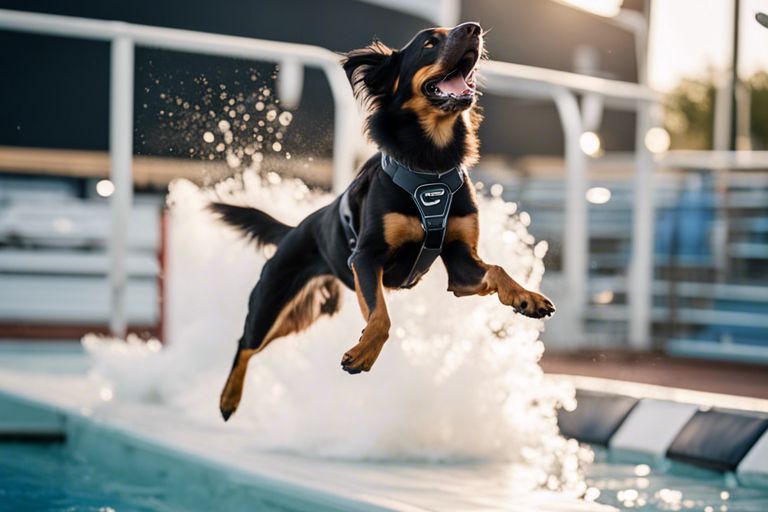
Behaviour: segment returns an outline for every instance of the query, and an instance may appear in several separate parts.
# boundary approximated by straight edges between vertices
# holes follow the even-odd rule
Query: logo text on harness
[[[426,191],[422,193],[420,198],[423,205],[426,206],[432,206],[438,204],[442,200],[439,198],[446,194],[444,189],[434,189],[436,190]],[[430,198],[437,198],[433,200]]]

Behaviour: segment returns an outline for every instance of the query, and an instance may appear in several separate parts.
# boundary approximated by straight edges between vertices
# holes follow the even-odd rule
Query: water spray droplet
[[[241,163],[241,159],[237,157],[234,153],[228,153],[226,159],[227,165],[231,168],[235,168],[239,167]]]
[[[278,120],[281,125],[284,126],[288,126],[292,120],[292,115],[290,112],[286,111],[281,113]]]

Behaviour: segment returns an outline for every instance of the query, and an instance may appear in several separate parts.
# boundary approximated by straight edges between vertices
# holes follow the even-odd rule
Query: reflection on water
[[[691,510],[710,512],[763,512],[768,510],[768,491],[764,489],[739,488],[733,476],[665,461],[656,463],[653,468],[647,464],[637,464],[624,461],[634,458],[597,450],[594,463],[590,466],[586,480],[588,486],[584,499],[611,505],[630,510],[640,510],[649,512]]]

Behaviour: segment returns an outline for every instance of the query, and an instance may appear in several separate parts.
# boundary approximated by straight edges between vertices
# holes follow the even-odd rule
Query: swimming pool
[[[89,396],[83,384],[82,363],[77,355],[59,355],[31,365],[33,358],[18,358],[13,370],[0,368],[0,420],[0,430],[7,440],[0,443],[0,510],[152,511],[247,510],[283,511],[364,510],[448,511],[457,510],[572,511],[623,509],[654,511],[682,510],[763,512],[768,509],[768,488],[741,488],[732,474],[708,471],[662,459],[639,464],[637,457],[595,447],[595,460],[586,473],[584,500],[560,492],[534,491],[518,484],[525,474],[508,465],[480,463],[429,463],[341,461],[259,452],[248,445],[249,431],[224,431],[196,424],[158,406],[114,404],[100,411],[104,399]],[[34,443],[9,442],[10,425]],[[56,393],[50,393],[52,367],[58,366]],[[44,397],[49,404],[34,401]]]
[[[251,485],[247,481],[202,465],[191,465],[173,457],[158,457],[138,446],[131,449],[133,460],[144,460],[140,471],[131,463],[121,464],[122,457],[107,461],[96,458],[87,451],[77,450],[77,443],[0,442],[0,511],[36,510],[170,512],[180,511],[245,510],[275,511],[306,510],[307,503],[300,499],[291,504]],[[738,487],[732,477],[679,464],[664,463],[655,465],[637,464],[607,450],[597,448],[595,462],[590,466],[586,481],[586,500],[628,509],[650,511],[689,510],[747,512],[763,512],[768,509],[768,490]],[[311,510],[321,510],[316,504],[311,504]],[[504,503],[498,503],[499,509],[503,509]]]
[[[0,443],[0,510],[12,512],[26,511],[173,512],[225,510],[258,510],[267,512],[307,510],[308,503],[296,498],[291,504],[237,479],[233,475],[200,465],[191,465],[173,457],[158,458],[141,449],[134,449],[134,454],[145,460],[140,471],[131,465],[121,466],[120,460],[101,461],[67,443]],[[329,510],[311,504],[312,510]]]

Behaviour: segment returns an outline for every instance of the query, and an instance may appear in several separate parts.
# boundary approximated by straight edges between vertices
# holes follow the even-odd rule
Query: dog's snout
[[[466,38],[477,37],[481,35],[482,29],[478,23],[474,22],[466,22],[454,27],[451,31],[450,36],[457,37]]]

